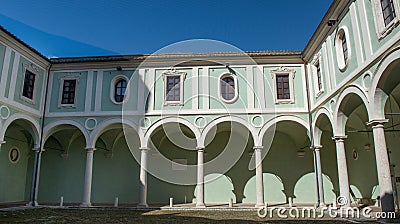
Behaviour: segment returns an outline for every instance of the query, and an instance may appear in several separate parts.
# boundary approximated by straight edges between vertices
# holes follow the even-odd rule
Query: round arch
[[[141,147],[146,147],[148,146],[148,142],[153,132],[159,127],[165,124],[170,123],[177,123],[185,125],[188,128],[193,132],[195,136],[197,141],[197,145],[199,145],[199,141],[201,134],[199,130],[193,124],[187,120],[179,117],[169,117],[159,120],[150,126],[146,132],[143,139]]]
[[[270,127],[271,128],[274,124],[275,126],[278,122],[285,121],[292,121],[297,123],[304,127],[307,131],[308,138],[309,136],[310,138],[310,133],[309,126],[307,122],[301,118],[296,116],[286,115],[282,115],[284,116],[278,116],[273,118],[264,124],[260,131],[259,130],[258,138],[260,142],[259,143],[261,146],[264,135]]]
[[[3,127],[3,131],[0,134],[0,139],[3,140],[4,140],[4,136],[8,128],[11,124],[13,122],[17,120],[23,120],[27,122],[31,127],[31,133],[34,139],[34,147],[39,147],[40,143],[40,126],[38,122],[33,118],[27,115],[19,113],[18,113],[11,115],[4,123]]]
[[[206,125],[201,134],[201,136],[198,142],[198,146],[201,147],[205,147],[205,140],[207,135],[212,128],[223,122],[234,122],[242,125],[248,129],[248,130],[251,134],[253,138],[254,144],[254,146],[258,146],[259,142],[257,132],[255,128],[246,120],[242,118],[234,116],[224,116],[213,120]]]
[[[44,127],[43,142],[45,143],[50,136],[56,132],[57,132],[59,127],[63,125],[70,125],[75,127],[80,130],[84,137],[85,138],[86,148],[92,148],[95,146],[91,144],[89,134],[84,127],[84,126],[76,121],[72,120],[59,120],[49,124]]]
[[[378,86],[382,78],[384,73],[386,72],[390,65],[396,61],[400,60],[400,47],[397,47],[388,54],[382,60],[379,64],[377,69],[374,73],[369,90],[369,97],[371,100],[371,107],[372,111],[371,116],[371,120],[385,119],[384,113],[384,109],[387,96],[387,94],[382,91]]]
[[[126,126],[135,130],[138,135],[141,142],[140,145],[144,145],[144,138],[142,133],[138,127],[132,122],[126,119],[116,118],[112,118],[106,120],[102,122],[91,132],[90,137],[90,142],[92,146],[95,146],[95,144],[100,136],[105,132],[112,126],[115,125],[119,125]]]
[[[322,107],[320,108],[319,108],[312,123],[313,133],[314,139],[313,137],[314,143],[314,145],[320,145],[322,131],[320,127],[318,127],[317,121],[318,123],[319,119],[325,116],[326,116],[333,130],[333,121],[332,114],[326,107]]]
[[[367,96],[363,90],[362,89],[362,88],[356,85],[353,85],[346,87],[339,95],[333,114],[333,129],[334,135],[339,136],[344,136],[345,130],[345,125],[347,120],[347,116],[341,111],[341,107],[345,98],[352,94],[353,94],[359,97],[364,105],[366,109],[368,118],[370,118],[370,110],[369,106],[370,106]]]

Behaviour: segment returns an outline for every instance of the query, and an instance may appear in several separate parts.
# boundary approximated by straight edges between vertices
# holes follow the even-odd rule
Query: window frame
[[[324,83],[324,78],[322,74],[322,60],[321,53],[319,53],[315,55],[310,64],[311,64],[311,70],[314,77],[314,82],[315,96],[316,98],[320,96],[324,91],[325,90],[324,88],[323,81]],[[320,74],[318,74],[318,66],[319,68]],[[320,87],[321,85],[321,89]]]
[[[127,93],[129,84],[129,80],[126,76],[122,75],[118,75],[113,78],[110,85],[110,99],[114,104],[119,105],[124,103],[125,102],[126,102],[128,95]],[[118,103],[115,99],[115,93],[116,85],[120,80],[124,80],[128,83],[127,84],[125,92],[125,95],[123,101],[119,102]]]
[[[80,79],[78,76],[74,75],[69,75],[59,78],[59,90],[58,107],[61,108],[75,108],[77,107],[78,99],[78,91]],[[66,104],[62,103],[64,88],[64,82],[67,81],[71,81],[69,80],[74,80],[76,81],[75,88],[74,99],[74,103],[72,104]]]
[[[239,94],[238,93],[238,83],[237,76],[231,73],[224,73],[220,75],[218,85],[218,90],[219,96],[223,102],[230,104],[236,102],[238,98]],[[234,96],[233,98],[229,100],[225,99],[222,95],[222,83],[224,78],[228,78],[228,77],[233,79],[234,83]]]
[[[337,61],[338,65],[340,71],[343,72],[346,70],[351,59],[352,53],[348,29],[346,26],[342,26],[344,27],[339,28],[336,34],[335,42],[336,54]],[[347,56],[346,58],[344,54],[343,43],[343,36],[345,37],[347,49]]]
[[[37,92],[37,85],[39,74],[33,66],[24,65],[23,73],[22,86],[21,84],[20,99],[21,99],[26,102],[31,104],[35,104]],[[25,76],[27,71],[28,71],[35,75],[33,86],[32,95],[32,99],[29,98],[23,95],[24,88],[25,84]]]
[[[280,67],[278,68],[270,71],[270,74],[272,78],[274,90],[274,98],[275,104],[291,104],[295,103],[294,83],[295,73],[297,72],[293,69],[291,69],[284,67]],[[276,76],[281,76],[285,75],[288,75],[289,89],[289,99],[278,99],[277,84]]]
[[[399,2],[395,0],[393,0],[393,3],[395,15],[394,19],[387,25],[385,25],[385,23],[383,15],[383,11],[381,3],[381,0],[372,0],[371,5],[372,3],[372,8],[375,26],[377,36],[379,40],[385,37],[386,36],[399,24],[400,20],[400,15],[399,17],[400,9]]]
[[[164,96],[164,106],[180,106],[184,105],[184,82],[186,77],[186,73],[184,72],[179,72],[175,70],[170,70],[172,71],[169,71],[162,73],[164,84],[163,94]],[[169,77],[178,77],[180,78],[179,85],[179,89],[180,99],[177,101],[173,101],[167,100],[167,98],[168,92],[167,94],[168,83],[167,81]]]

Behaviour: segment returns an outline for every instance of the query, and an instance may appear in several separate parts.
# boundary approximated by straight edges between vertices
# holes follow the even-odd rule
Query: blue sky
[[[185,40],[196,39],[210,39],[225,42],[246,51],[283,50],[303,50],[333,0],[287,0],[283,1],[263,0],[247,0],[243,1],[233,0],[177,0],[173,1],[151,0],[147,1],[143,0],[134,1],[128,0],[113,1],[103,0],[25,0],[2,0],[0,11],[0,24],[11,32],[46,56],[53,57],[152,53],[170,44]]]

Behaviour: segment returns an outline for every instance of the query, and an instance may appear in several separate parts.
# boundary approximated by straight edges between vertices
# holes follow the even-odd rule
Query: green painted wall
[[[30,177],[32,174],[32,166],[34,154],[30,149],[28,142],[30,140],[22,133],[17,126],[11,125],[6,133],[5,139],[6,143],[1,145],[0,156],[0,203],[11,202],[15,202],[28,201],[29,199],[30,188],[31,184]],[[13,163],[9,160],[9,156],[10,150],[15,147],[18,148],[20,153],[20,157],[17,163]]]
[[[83,112],[85,108],[86,91],[86,87],[87,77],[88,72],[84,71],[80,72],[73,72],[69,73],[63,72],[56,72],[53,74],[52,87],[52,93],[53,93],[51,98],[49,108],[50,106],[50,112]],[[60,88],[62,88],[60,85],[60,81],[62,77],[70,77],[75,78],[75,77],[79,78],[79,82],[77,84],[77,88],[76,107],[72,108],[68,107],[61,107],[59,108],[58,104],[59,100],[59,96]]]
[[[18,102],[22,104],[30,107],[34,109],[39,110],[42,105],[40,103],[42,93],[42,89],[45,87],[44,80],[45,80],[44,73],[45,75],[44,70],[39,68],[37,72],[38,72],[38,76],[37,77],[34,86],[35,84],[36,91],[34,97],[34,102],[33,104],[21,99],[21,94],[22,92],[25,73],[25,70],[24,65],[29,65],[32,63],[29,61],[21,56],[17,75],[17,79],[15,87],[14,97],[14,101]]]
[[[0,43],[0,71],[2,71],[4,64],[4,60],[6,48],[6,46]]]
[[[107,151],[105,146],[99,143],[97,149],[94,153],[93,171],[92,194],[92,203],[105,203],[112,204],[117,196],[120,203],[137,203],[139,199],[139,176],[140,168],[138,163],[134,158],[126,144],[124,137],[122,137],[116,142],[112,150]],[[112,157],[107,159],[106,155],[112,152]]]
[[[134,76],[133,75],[135,71],[116,71],[112,70],[114,71],[104,71],[103,73],[102,94],[102,108],[100,108],[104,111],[121,111],[122,109],[122,105],[120,104],[114,104],[111,100],[110,96],[112,81],[115,77],[120,76],[125,76],[129,80],[133,76],[133,79],[131,81],[131,90],[136,90],[131,95],[133,96],[132,99],[129,99],[130,104],[131,104],[136,106],[132,109],[136,109],[137,101],[138,76],[136,72]],[[92,101],[94,102],[96,97],[94,93]]]
[[[60,201],[60,197],[63,196],[65,202],[74,202],[79,203],[82,201],[84,177],[85,172],[86,156],[85,146],[83,136],[81,136],[74,140],[70,147],[67,149],[68,153],[67,158],[61,158],[62,149],[66,150],[66,147],[62,147],[55,139],[50,139],[46,142],[45,147],[46,151],[42,154],[41,167],[41,173],[40,177],[38,199],[39,203],[47,203],[49,202],[56,203]]]

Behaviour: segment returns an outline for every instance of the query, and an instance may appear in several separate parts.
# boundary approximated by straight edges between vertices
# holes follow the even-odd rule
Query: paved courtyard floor
[[[327,217],[312,219],[284,219],[275,217],[273,218],[259,218],[256,210],[217,210],[198,210],[194,209],[182,210],[143,210],[120,208],[89,208],[85,209],[72,207],[64,208],[41,207],[37,208],[25,207],[0,209],[0,223],[92,223],[98,224],[107,223],[294,223],[378,223],[382,221],[374,220],[359,220]],[[400,220],[390,220],[395,223],[400,223]]]

